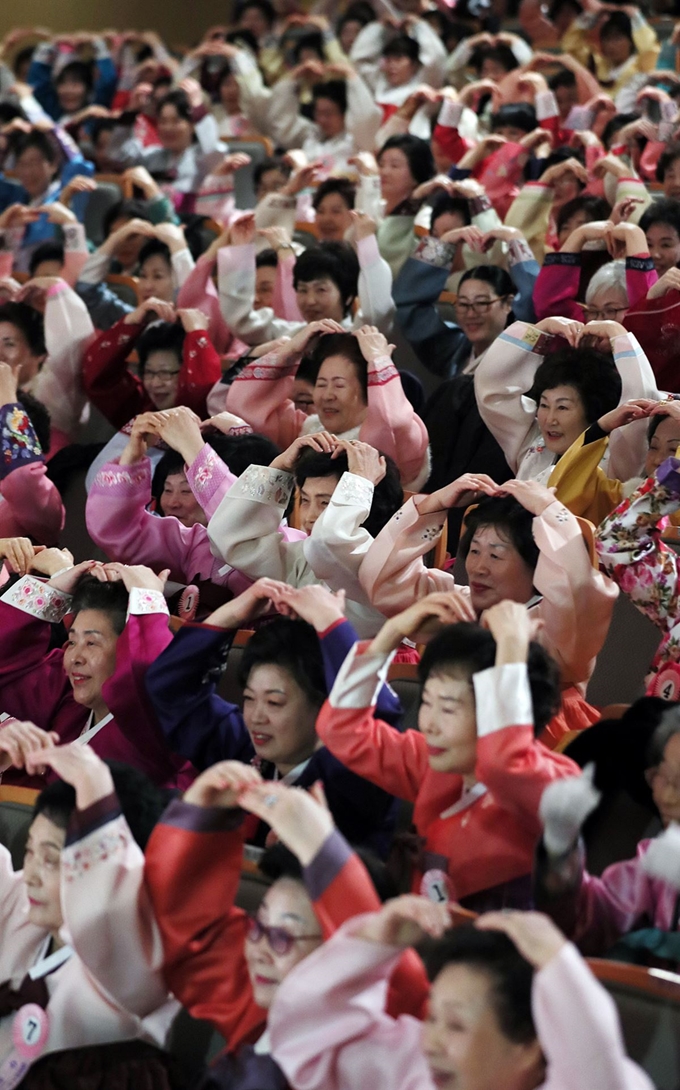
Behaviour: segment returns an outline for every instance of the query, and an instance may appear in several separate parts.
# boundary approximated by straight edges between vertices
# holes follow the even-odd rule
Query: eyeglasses
[[[671,788],[680,797],[680,778],[671,776],[663,765],[645,770],[645,778],[650,787],[654,786],[655,781],[660,781],[663,786]]]
[[[616,320],[617,316],[627,312],[628,306],[623,306],[619,307],[611,306],[598,309],[599,308],[590,307],[583,304],[578,304],[582,307],[586,321]]]
[[[180,373],[180,369],[172,370],[167,370],[163,369],[156,371],[151,371],[145,369],[143,373],[143,381],[146,381],[154,379],[159,379],[160,381],[167,382]]]
[[[507,296],[498,297],[488,300],[463,301],[457,300],[455,304],[456,311],[461,317],[465,317],[471,314],[478,315],[476,316],[487,314],[495,302],[503,301]]]
[[[265,937],[273,952],[278,955],[283,956],[288,954],[296,942],[313,939],[320,940],[323,936],[318,933],[307,935],[293,935],[284,928],[278,927],[270,927],[263,924],[256,916],[250,916],[248,926],[248,939],[255,944]]]

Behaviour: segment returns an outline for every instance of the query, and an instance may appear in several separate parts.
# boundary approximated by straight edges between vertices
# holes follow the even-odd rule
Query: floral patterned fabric
[[[28,415],[19,403],[4,405],[0,411],[0,442],[1,446],[0,465],[0,480],[19,467],[35,462],[43,462],[43,452]]]
[[[653,660],[648,680],[648,689],[671,700],[677,687],[656,686],[658,675],[668,667],[680,663],[680,610],[678,578],[678,556],[660,540],[666,518],[680,507],[680,460],[670,457],[658,469],[656,475],[648,479],[604,520],[597,532],[596,547],[602,565],[639,610],[645,614],[663,633],[662,641]]]

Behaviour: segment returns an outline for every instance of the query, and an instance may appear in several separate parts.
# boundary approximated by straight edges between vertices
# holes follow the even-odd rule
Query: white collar
[[[86,729],[81,734],[77,740],[77,744],[84,745],[87,743],[105,726],[113,719],[113,714],[109,713],[102,719],[98,723],[94,724],[94,710],[90,715]]]
[[[64,945],[49,956],[45,956],[47,950],[51,942],[51,936],[48,935],[45,940],[38,955],[36,962],[28,974],[32,980],[40,979],[50,974],[58,968],[70,958],[74,952],[73,948],[69,945]]]
[[[463,792],[459,800],[452,806],[445,810],[439,815],[441,819],[445,819],[454,815],[471,806],[481,797],[487,792],[488,788],[482,782],[477,782],[470,788],[464,788]]]
[[[311,758],[308,758],[296,766],[283,776],[282,778],[277,771],[275,775],[275,780],[286,785],[290,785],[296,783],[308,765]]]

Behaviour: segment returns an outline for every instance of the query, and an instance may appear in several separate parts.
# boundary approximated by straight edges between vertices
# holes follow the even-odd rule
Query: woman
[[[475,374],[475,390],[481,417],[497,439],[513,472],[520,478],[547,482],[554,465],[584,429],[620,402],[641,398],[660,399],[651,368],[635,337],[613,320],[579,323],[563,318],[546,318],[534,326],[515,323],[502,333],[486,354]],[[644,424],[615,435],[609,453],[607,472],[623,480],[638,473],[645,457]],[[562,336],[567,343],[555,340]]]
[[[601,796],[592,781],[592,765],[579,777],[573,780],[566,791],[555,785],[548,786],[541,801],[540,813],[544,828],[535,875],[536,902],[550,915],[586,956],[606,956],[618,939],[629,952],[638,949],[640,961],[655,955],[680,964],[680,799],[680,723],[677,706],[664,712],[651,738],[643,767],[665,832],[640,841],[634,858],[610,864],[599,877],[585,871],[583,846],[579,838],[582,824],[598,804]],[[665,936],[669,941],[665,952],[663,946]]]
[[[295,590],[266,578],[206,618],[206,627],[183,627],[149,673],[146,686],[169,747],[201,770],[222,759],[256,763],[265,779],[276,779],[308,789],[320,780],[336,824],[350,842],[367,846],[386,856],[394,823],[393,798],[344,768],[319,741],[315,728],[317,714],[356,634],[343,615],[341,601],[320,586]],[[268,603],[314,623],[280,618],[267,623],[251,637],[241,656],[238,679],[243,691],[243,710],[216,695],[216,679],[236,630],[251,623]],[[386,689],[381,693],[380,706],[391,720],[395,718],[398,702]],[[264,844],[267,827],[250,821],[246,833],[248,840]]]
[[[353,333],[346,333],[335,321],[312,321],[287,342],[246,366],[228,389],[226,407],[281,447],[287,447],[299,436],[326,430],[341,439],[361,439],[396,461],[405,488],[413,488],[424,482],[429,472],[427,432],[404,394],[398,373],[391,360],[392,347],[377,329],[367,325]],[[312,349],[312,358],[316,376],[314,387],[314,414],[309,416],[296,408],[292,399],[295,365],[309,350],[316,336],[320,338]]]
[[[678,561],[675,551],[661,541],[661,523],[680,508],[680,461],[675,457],[667,457],[650,478],[608,516],[597,530],[596,547],[601,565],[640,611],[644,613],[662,632],[662,639],[651,666],[647,681],[647,694],[662,697],[667,700],[676,700],[680,691],[680,610],[678,603]]]
[[[385,625],[374,641],[353,646],[316,721],[319,735],[336,757],[357,774],[414,805],[413,820],[419,839],[411,876],[411,887],[435,901],[456,901],[476,911],[503,906],[526,907],[531,903],[531,872],[540,797],[550,781],[575,775],[578,767],[569,759],[551,752],[535,739],[553,714],[558,695],[557,668],[543,649],[530,642],[532,623],[523,605],[506,600],[486,610],[484,629],[470,622],[475,616],[464,596],[455,593],[431,595]],[[427,644],[417,671],[423,688],[417,729],[397,732],[380,720],[373,702],[377,685],[384,679],[393,651],[406,632],[418,640],[439,633]]]
[[[484,475],[467,474],[432,495],[412,497],[377,537],[363,559],[359,574],[360,582],[373,605],[395,620],[414,600],[434,591],[460,591],[468,596],[475,616],[506,598],[525,604],[532,614],[543,622],[537,638],[561,666],[562,707],[544,734],[547,744],[555,744],[566,732],[590,726],[600,714],[585,701],[585,691],[609,627],[617,590],[613,583],[597,571],[587,545],[593,529],[580,524],[549,490],[533,481],[509,481],[500,488]],[[450,506],[465,506],[479,499],[478,506],[466,514],[465,531],[458,548],[458,558],[464,562],[469,589],[458,586],[452,573],[424,567],[422,557],[438,536]]]
[[[144,889],[144,846],[165,804],[161,793],[142,774],[122,765],[109,769],[86,744],[57,745],[30,723],[17,723],[0,731],[0,757],[33,775],[44,766],[61,778],[43,789],[34,806],[22,870],[14,871],[8,850],[0,846],[0,873],[2,937],[0,952],[0,1060],[19,1059],[15,1035],[20,1026],[26,1027],[26,1003],[38,1004],[39,1042],[30,1061],[46,1058],[26,1080],[32,1085],[71,1083],[86,1075],[102,1086],[124,1085],[144,1071],[161,1086],[171,1085],[166,1062],[160,1051],[178,1009],[162,978],[160,938]]]
[[[78,739],[90,742],[95,752],[107,758],[121,760],[145,772],[157,783],[175,785],[183,763],[167,752],[146,701],[143,685],[145,670],[170,641],[167,606],[162,591],[164,581],[147,568],[100,564],[91,560],[69,567],[71,558],[58,550],[45,550],[30,558],[22,567],[49,575],[47,583],[27,573],[0,597],[0,689],[3,711],[18,719],[31,719],[41,730],[53,732],[63,743]],[[65,647],[50,650],[52,626],[69,613],[72,618]],[[26,784],[25,773],[14,772],[4,778]],[[40,779],[29,781],[29,785],[44,785]]]
[[[652,1081],[625,1055],[615,1004],[570,944],[546,917],[529,912],[490,913],[477,920],[474,927],[461,927],[444,934],[451,920],[443,907],[424,903],[422,898],[402,897],[388,903],[379,913],[352,920],[284,981],[270,1016],[272,1050],[290,1083],[311,1090],[356,1090],[368,1079],[375,1090],[430,1090],[434,1087],[497,1090],[500,1071],[507,1090],[652,1090]],[[404,1016],[394,1020],[381,1009],[379,981],[387,979],[398,954],[429,936],[437,940],[428,959],[431,986],[428,1017],[424,1023]]]

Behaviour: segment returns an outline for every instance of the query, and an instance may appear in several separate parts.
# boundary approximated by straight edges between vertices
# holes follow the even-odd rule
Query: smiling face
[[[563,385],[543,392],[540,398],[537,413],[537,421],[547,449],[557,455],[562,455],[589,425],[584,404],[578,391],[574,386]]]
[[[207,526],[208,521],[204,511],[197,501],[184,473],[167,474],[160,499],[163,515],[176,517],[185,527],[190,528],[197,524]]]
[[[416,180],[412,175],[408,159],[404,152],[397,148],[389,148],[380,154],[378,161],[382,197],[388,202],[388,206],[397,204],[408,198],[417,184]]]
[[[253,667],[248,678],[243,697],[243,713],[245,725],[251,737],[257,756],[275,764],[282,776],[312,755],[317,743],[315,728],[318,707],[313,704],[288,670],[271,663]]]
[[[174,288],[171,265],[162,254],[154,254],[145,260],[139,271],[138,292],[140,301],[145,301],[150,298],[157,298],[163,301],[171,303],[174,301]]]
[[[15,169],[18,180],[32,199],[42,196],[51,184],[57,168],[55,164],[50,162],[38,148],[29,146],[16,159]]]
[[[271,1005],[279,985],[292,969],[319,946],[323,940],[320,925],[314,913],[311,901],[302,883],[289,878],[282,878],[272,885],[265,896],[257,912],[257,920],[267,927],[282,929],[294,938],[298,936],[315,936],[294,941],[287,953],[277,953],[270,944],[268,937],[264,935],[254,942],[251,936],[246,939],[244,951],[255,1002],[263,1009],[268,1009]]]
[[[512,303],[507,297],[502,298],[491,284],[478,279],[469,279],[460,284],[457,295],[456,316],[458,324],[471,344],[476,355],[483,351],[503,332]],[[480,313],[475,313],[475,306]]]
[[[666,744],[663,756],[663,761],[654,774],[650,777],[654,801],[660,813],[663,825],[667,826],[670,822],[680,822],[680,734],[673,734]]]
[[[542,1084],[544,1073],[539,1043],[515,1044],[502,1031],[493,1005],[492,982],[488,974],[470,965],[450,963],[439,973],[431,987],[428,1014],[422,1029],[422,1049],[428,1064],[433,1083],[440,1090],[499,1090],[499,1072],[503,1072],[503,1090],[529,1090]]]
[[[663,180],[663,189],[665,197],[671,199],[680,199],[680,157],[673,159],[667,167],[664,173]]]
[[[341,134],[345,127],[345,117],[339,106],[331,99],[318,97],[314,105],[314,121],[317,125],[324,139],[331,139]]]
[[[21,330],[11,322],[1,321],[0,326],[0,361],[9,364],[12,369],[18,373],[19,386],[24,386],[37,374],[45,358],[44,354],[36,355],[32,352],[29,343]]]
[[[299,281],[295,290],[298,307],[305,322],[309,323],[326,318],[342,323],[344,316],[344,310],[343,301],[337,284],[328,277],[321,277],[315,280],[307,281]]]
[[[671,268],[680,263],[680,236],[675,228],[669,224],[663,223],[654,223],[646,231],[647,245],[657,273],[660,277]]]
[[[193,127],[191,123],[180,115],[176,107],[169,103],[165,103],[159,112],[157,128],[160,141],[164,149],[174,154],[180,154],[190,146],[193,140]]]
[[[254,306],[255,310],[273,306],[277,274],[276,267],[264,265],[256,268],[256,276]]]
[[[71,114],[83,108],[86,104],[88,89],[85,83],[81,80],[74,76],[66,74],[58,83],[56,89],[60,106],[64,113]]]
[[[56,936],[63,922],[60,893],[60,870],[61,852],[65,844],[66,832],[46,817],[44,813],[40,813],[34,819],[30,827],[24,856],[23,875],[29,902],[28,920],[36,926],[42,928]]]
[[[429,674],[423,689],[418,716],[418,728],[427,741],[429,765],[434,771],[467,774],[474,772],[476,760],[476,745],[477,737],[475,699],[471,679],[463,670],[457,671],[455,667],[450,667],[446,672]]]
[[[675,457],[677,450],[680,445],[680,421],[669,416],[663,418],[651,438],[644,471],[646,476],[651,476],[662,463],[669,457]]]
[[[338,476],[327,476],[325,477],[308,477],[300,488],[299,495],[300,528],[306,533],[310,534],[317,520],[328,506],[339,480]]]
[[[108,615],[101,610],[83,609],[75,616],[68,635],[68,640],[64,654],[64,669],[73,690],[73,698],[77,703],[95,711],[102,701],[102,688],[106,680],[114,674],[116,663],[116,648],[118,636]]]
[[[382,66],[385,77],[389,86],[394,88],[402,86],[410,81],[416,76],[419,65],[406,56],[388,56],[383,58],[382,62]]]
[[[150,352],[143,370],[142,377],[144,388],[158,410],[168,409],[175,406],[177,397],[180,371],[180,362],[176,354],[169,350],[164,349]]]
[[[470,587],[471,604],[477,614],[506,599],[524,603],[528,602],[533,595],[533,571],[521,556],[503,529],[492,526],[480,526],[474,534],[465,564]]]
[[[314,405],[324,430],[336,435],[340,435],[364,423],[368,410],[364,390],[356,372],[354,364],[343,356],[329,356],[322,364],[319,370],[314,390]]]
[[[352,223],[350,210],[346,202],[339,193],[329,193],[317,204],[315,221],[319,236],[321,241],[342,241],[346,232]]]

